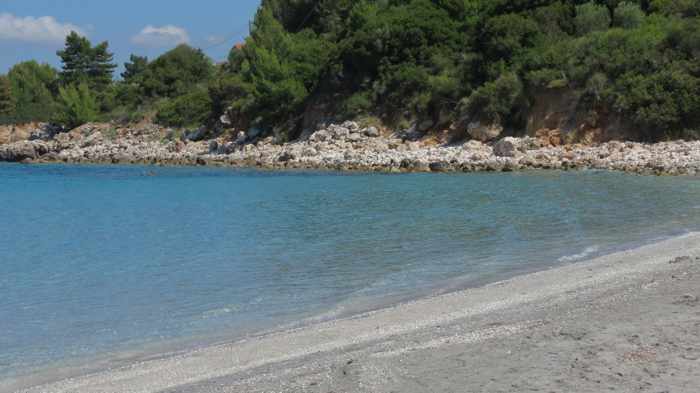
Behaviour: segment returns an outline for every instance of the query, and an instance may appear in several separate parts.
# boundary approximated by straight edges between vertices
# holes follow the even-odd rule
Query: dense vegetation
[[[418,128],[436,128],[475,120],[501,124],[514,130],[524,130],[529,109],[542,93],[565,91],[578,97],[580,109],[593,117],[618,116],[640,131],[639,138],[654,139],[694,135],[700,127],[700,3],[696,0],[334,0],[263,0],[244,45],[233,47],[226,63],[215,66],[201,51],[182,45],[152,61],[133,55],[119,81],[112,82],[113,63],[106,42],[93,47],[88,41],[74,34],[67,38],[66,49],[58,53],[64,63],[61,72],[33,62],[17,64],[0,82],[0,118],[10,121],[51,120],[73,125],[96,119],[137,120],[148,115],[164,125],[183,127],[215,123],[225,112],[236,128],[258,128],[283,140],[294,137],[318,120],[373,117],[393,126],[426,125]]]

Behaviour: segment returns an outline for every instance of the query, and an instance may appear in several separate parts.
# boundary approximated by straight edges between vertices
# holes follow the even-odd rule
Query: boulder
[[[352,142],[357,142],[363,139],[363,138],[362,134],[356,133],[352,133],[347,137],[347,141]]]
[[[208,153],[211,154],[217,154],[219,151],[219,144],[217,140],[210,140],[208,146]]]
[[[203,139],[206,132],[206,130],[204,127],[194,130],[186,131],[183,135],[184,140],[195,141],[199,141]]]
[[[241,145],[245,143],[247,138],[246,133],[241,131],[241,132],[238,133],[236,138],[235,143]]]
[[[316,148],[315,148],[311,146],[307,146],[309,147],[305,147],[302,151],[302,156],[307,157],[313,157],[318,155],[319,153]]]
[[[63,128],[46,123],[40,123],[37,128],[31,131],[29,138],[29,140],[42,140],[46,141],[54,138],[56,134],[58,134]]]
[[[351,133],[355,133],[360,131],[360,126],[355,122],[351,121],[347,121],[343,123],[342,123],[341,127],[346,129]]]
[[[511,137],[507,137],[498,141],[493,147],[493,151],[496,156],[501,157],[514,157],[520,152],[518,152],[520,141],[516,138]]]
[[[81,147],[86,148],[84,147],[89,147],[94,146],[100,144],[104,141],[104,137],[100,131],[95,131],[95,132],[89,135],[82,140]]]
[[[443,162],[433,162],[429,164],[429,167],[432,172],[446,172],[450,170],[450,166],[447,163]]]
[[[543,128],[535,132],[535,136],[540,142],[544,146],[560,146],[563,142],[561,131],[557,129],[549,129]]]
[[[308,139],[312,142],[323,142],[328,140],[331,139],[331,134],[326,130],[319,130],[312,134]]]
[[[27,160],[34,160],[40,155],[37,151],[34,142],[18,142],[0,147],[0,161],[11,162],[21,162]]]
[[[334,140],[335,139],[343,139],[347,138],[350,134],[350,129],[343,126],[335,125],[333,124],[329,126],[327,130]]]
[[[499,124],[496,123],[492,124],[484,124],[480,122],[470,122],[467,127],[467,133],[474,139],[480,141],[485,142],[497,139],[503,131],[503,127]]]
[[[363,130],[364,135],[371,138],[375,138],[380,136],[380,132],[379,131],[376,127],[372,126]]]

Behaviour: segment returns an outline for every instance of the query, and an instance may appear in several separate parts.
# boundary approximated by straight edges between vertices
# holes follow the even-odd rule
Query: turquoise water
[[[548,172],[454,175],[419,174],[401,175],[310,173],[277,173],[198,168],[0,165],[0,374],[162,342],[199,337],[237,337],[309,318],[321,319],[369,309],[405,299],[509,277],[518,273],[546,268],[696,229],[700,226],[700,183],[696,178],[648,177],[601,172]]]

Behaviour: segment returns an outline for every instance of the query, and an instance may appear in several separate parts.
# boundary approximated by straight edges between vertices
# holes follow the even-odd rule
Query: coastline
[[[648,307],[646,313],[639,316],[643,323],[635,327],[643,332],[643,338],[660,332],[653,326],[686,310],[691,330],[700,328],[700,318],[696,308],[698,293],[685,293],[697,289],[700,276],[700,233],[691,234],[573,264],[517,277],[485,286],[409,302],[388,308],[232,343],[222,344],[140,361],[130,365],[18,391],[23,383],[0,391],[45,392],[129,392],[290,391],[390,391],[389,387],[400,387],[399,391],[420,391],[419,387],[410,385],[411,380],[391,377],[413,365],[412,373],[454,369],[460,364],[471,362],[475,375],[488,374],[488,368],[513,366],[513,359],[497,351],[510,340],[521,342],[529,340],[538,348],[561,344],[560,340],[583,341],[577,338],[582,329],[584,337],[610,328],[604,325],[606,318],[614,320],[619,307]],[[450,355],[461,348],[464,353],[474,350],[482,351],[483,359],[455,361]],[[557,335],[545,334],[537,340],[533,338],[543,331],[552,332],[566,324],[579,327],[579,333]],[[529,379],[531,384],[555,382],[530,376],[523,370],[510,378]],[[682,345],[691,358],[700,355],[698,341]],[[652,358],[625,365],[631,367],[660,367]],[[697,384],[699,375],[677,370],[674,378],[685,378]],[[648,293],[664,291],[671,293],[671,306],[661,307],[668,299]],[[484,390],[483,379],[472,377],[472,390]],[[464,387],[463,382],[445,380],[445,386]],[[619,378],[620,387],[634,375],[625,375]],[[547,366],[536,362],[529,365],[536,370]],[[629,351],[635,356],[650,356],[642,351]],[[594,367],[592,374],[608,375]],[[604,338],[614,341],[620,338],[613,334]],[[591,320],[592,312],[602,314]],[[509,382],[507,377],[498,383]]]
[[[205,165],[276,170],[295,169],[396,173],[415,172],[494,172],[548,169],[561,170],[593,169],[619,171],[638,174],[667,175],[695,175],[700,173],[700,142],[673,141],[652,144],[612,141],[604,143],[563,145],[546,140],[529,137],[516,138],[510,137],[484,142],[473,140],[450,143],[440,142],[430,138],[412,139],[393,133],[382,133],[373,127],[363,128],[352,121],[338,125],[332,125],[289,143],[277,144],[270,138],[249,137],[243,136],[236,140],[222,138],[200,141],[172,139],[172,131],[155,126],[131,128],[115,128],[110,125],[89,124],[69,132],[56,134],[36,132],[28,139],[0,145],[0,161],[31,163],[83,163],[108,164],[185,165]]]

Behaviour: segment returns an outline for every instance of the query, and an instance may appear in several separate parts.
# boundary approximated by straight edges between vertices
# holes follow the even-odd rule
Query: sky
[[[261,0],[35,0],[0,0],[0,74],[6,73],[15,63],[32,59],[60,67],[56,51],[63,47],[65,35],[73,29],[88,37],[94,44],[107,40],[116,61],[121,66],[133,54],[154,58],[181,43],[186,43],[201,48],[216,61],[224,60],[230,48],[236,43],[242,41],[248,32],[248,26]]]

